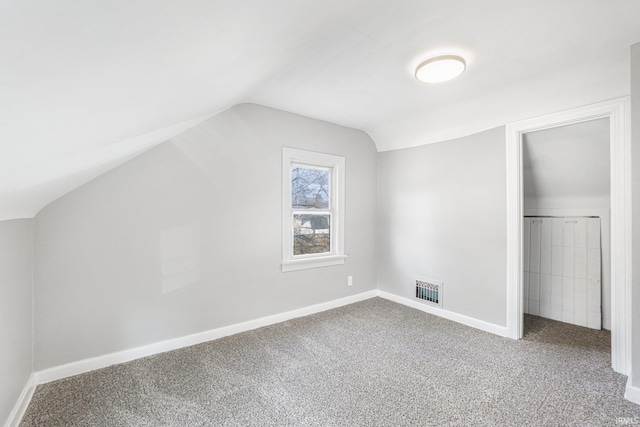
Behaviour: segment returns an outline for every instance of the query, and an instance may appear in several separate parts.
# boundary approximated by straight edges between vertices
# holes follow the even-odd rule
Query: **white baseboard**
[[[66,364],[33,373],[30,377],[12,411],[4,427],[16,427],[20,422],[29,404],[37,385],[76,375],[117,364],[205,342],[293,319],[321,312],[379,296],[379,297],[475,328],[501,336],[507,337],[507,328],[463,315],[423,304],[417,301],[380,290],[372,290],[366,292],[294,310],[194,334],[159,342],[144,346]],[[629,379],[626,387],[625,398],[640,405],[640,388],[632,387]]]
[[[5,427],[17,427],[20,423],[30,402],[36,387],[36,379],[34,374],[31,374],[27,382],[5,424]]]
[[[12,412],[4,427],[13,427],[19,424],[26,410],[37,385],[53,381],[145,357],[197,344],[293,319],[321,312],[379,296],[386,299],[475,328],[501,336],[507,336],[507,328],[456,313],[423,304],[417,301],[379,290],[372,290],[366,292],[290,311],[206,331],[163,341],[144,346],[82,360],[35,372],[31,376]],[[626,398],[640,404],[640,390],[627,385]]]
[[[286,312],[185,336],[167,340],[143,346],[78,361],[35,372],[35,379],[37,384],[43,384],[49,382],[141,358],[213,340],[227,336],[251,330],[296,318],[328,310],[378,296],[432,314],[478,329],[502,336],[507,336],[507,328],[466,316],[426,305],[416,301],[380,290],[372,290],[366,292]]]
[[[424,304],[420,302],[384,291],[378,290],[378,296],[401,304],[410,307],[441,317],[475,328],[498,335],[503,337],[507,337],[507,330],[506,326],[501,326],[490,323],[460,314]]]
[[[378,290],[372,290],[366,292],[286,312],[214,329],[198,333],[159,342],[144,346],[82,360],[54,367],[36,372],[35,376],[37,384],[41,384],[80,374],[94,370],[125,362],[205,342],[289,320],[339,307],[378,296]]]
[[[640,388],[632,386],[631,383],[631,377],[629,377],[627,381],[625,393],[624,398],[632,402],[640,405]]]

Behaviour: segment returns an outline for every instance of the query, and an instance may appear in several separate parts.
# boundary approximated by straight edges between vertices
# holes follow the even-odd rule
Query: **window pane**
[[[326,168],[314,168],[297,165],[292,165],[292,208],[308,208],[325,209],[329,208],[329,183],[330,169]]]
[[[294,214],[293,217],[293,238],[294,242],[293,249],[293,254],[298,255],[324,253],[331,252],[330,239],[330,215]]]

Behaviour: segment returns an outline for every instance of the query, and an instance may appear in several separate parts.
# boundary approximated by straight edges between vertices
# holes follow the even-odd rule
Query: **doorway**
[[[523,161],[523,151],[524,137],[527,133],[600,119],[608,119],[610,127],[610,184],[611,206],[611,331],[612,368],[628,376],[630,359],[631,293],[631,263],[630,160],[631,156],[629,118],[629,99],[626,97],[577,109],[514,123],[506,126],[507,179],[507,332],[509,337],[516,339],[522,338],[524,322],[523,299],[523,216],[524,212]]]
[[[610,242],[610,137],[609,117],[591,120],[523,134],[523,313],[594,329],[611,329]],[[525,335],[528,321],[532,316],[525,316]]]

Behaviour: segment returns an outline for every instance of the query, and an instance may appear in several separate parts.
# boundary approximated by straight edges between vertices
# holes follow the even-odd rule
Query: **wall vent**
[[[442,308],[442,300],[443,282],[420,278],[415,278],[415,286],[416,298],[430,305],[436,306]]]

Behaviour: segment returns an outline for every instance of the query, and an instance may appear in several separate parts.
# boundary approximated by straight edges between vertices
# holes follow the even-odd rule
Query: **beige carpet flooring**
[[[366,301],[179,350],[169,352],[38,386],[21,426],[617,426],[640,421],[640,407],[623,399],[626,378],[610,369],[610,334],[527,315],[525,339],[518,341],[502,338],[378,298]]]

